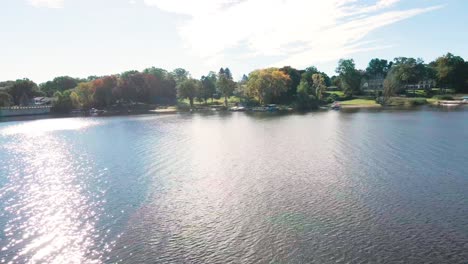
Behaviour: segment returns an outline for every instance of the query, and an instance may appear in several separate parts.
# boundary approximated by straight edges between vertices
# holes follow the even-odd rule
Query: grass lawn
[[[428,102],[427,98],[421,98],[415,97],[411,98],[403,97],[393,97],[391,98],[390,99],[390,104],[388,105],[395,106],[411,106],[424,105],[428,103],[429,101]]]
[[[351,106],[378,106],[380,105],[376,103],[375,100],[367,99],[351,99],[353,100],[341,101],[340,104],[346,106],[348,105]]]
[[[343,91],[326,91],[326,93],[330,94],[328,95],[334,94],[342,98],[346,97],[345,96]]]
[[[208,105],[223,105],[224,103],[224,98],[219,98],[221,99],[213,99],[213,103],[211,99],[207,99],[209,100],[207,101]],[[238,103],[240,102],[240,98],[235,96],[232,96],[228,98],[228,104],[233,104]],[[189,100],[185,98],[186,99],[179,99],[179,103],[186,104],[188,105],[189,104]],[[196,100],[194,100],[194,105],[198,106],[199,105],[205,106],[204,105],[206,104],[203,102],[199,102]]]

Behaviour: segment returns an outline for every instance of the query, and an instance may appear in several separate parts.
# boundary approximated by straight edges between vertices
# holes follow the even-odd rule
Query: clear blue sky
[[[468,0],[332,0],[328,1],[300,0],[74,0],[2,0],[0,4],[0,81],[27,77],[39,83],[63,75],[78,77],[119,73],[131,69],[141,70],[147,67],[154,66],[171,70],[178,67],[185,68],[197,78],[211,70],[216,71],[221,67],[230,67],[235,76],[239,77],[257,68],[290,65],[299,69],[312,65],[332,75],[339,58],[354,58],[359,68],[365,68],[369,60],[376,57],[390,59],[399,56],[420,57],[428,62],[449,51],[468,60]]]

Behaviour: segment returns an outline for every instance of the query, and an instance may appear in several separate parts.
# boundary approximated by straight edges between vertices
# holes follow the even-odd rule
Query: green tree
[[[83,82],[78,84],[78,85],[74,90],[78,97],[78,107],[89,109],[93,106],[94,102],[94,88],[92,83],[90,82]]]
[[[289,76],[282,71],[276,68],[268,68],[266,69],[256,70],[250,73],[247,84],[247,94],[255,98],[262,104],[267,104],[272,102],[276,99],[282,94],[287,91],[288,87],[287,85],[290,80]]]
[[[298,70],[289,66],[286,66],[279,69],[279,70],[283,72],[289,76],[290,80],[287,85],[287,90],[284,94],[280,99],[281,102],[285,102],[285,103],[289,102],[295,98],[297,92],[297,88],[301,80],[302,75],[301,71]]]
[[[301,81],[297,88],[296,99],[296,105],[298,110],[308,110],[317,108],[318,104],[316,98],[312,93],[313,93],[312,88],[306,80],[301,80]]]
[[[14,84],[10,87],[9,92],[12,98],[15,105],[28,105],[31,101],[34,95],[37,90],[37,84],[32,81],[28,79],[22,79],[14,82]]]
[[[395,58],[394,62],[386,77],[387,83],[387,87],[392,87],[392,93],[396,94],[404,91],[406,85],[411,84],[416,84],[421,81],[428,77],[428,71],[422,59],[418,59],[402,57],[398,57],[400,58]]]
[[[51,96],[55,94],[54,93],[58,91],[62,92],[76,87],[80,80],[78,79],[67,76],[62,76],[54,78],[52,81],[50,81],[40,84],[40,90],[46,94],[47,96]]]
[[[11,105],[12,103],[12,97],[7,92],[1,91],[0,92],[0,107],[7,107]]]
[[[72,91],[71,90],[67,90],[62,92],[57,91],[54,95],[56,99],[53,106],[52,111],[56,113],[69,113],[73,108],[73,101],[71,95],[72,95]]]
[[[466,82],[468,79],[468,68],[466,63],[463,58],[454,55],[448,52],[447,54],[438,58],[430,64],[435,71],[435,75],[437,79],[437,83],[443,88],[452,88],[459,92],[468,92],[468,88]]]
[[[355,64],[353,59],[341,59],[338,64],[336,71],[339,75],[340,83],[343,90],[346,96],[350,97],[357,93],[359,93],[360,89],[361,79],[361,75],[359,71],[355,68]]]
[[[313,85],[313,89],[314,87],[316,97],[318,100],[322,100],[323,99],[323,95],[326,91],[325,79],[323,75],[319,73],[317,73],[312,75]]]
[[[188,79],[189,79],[190,75],[189,72],[182,68],[178,68],[174,70],[173,70],[172,74],[174,79],[176,83],[176,85],[178,85]]]
[[[212,72],[211,72],[206,76],[202,76],[201,79],[201,86],[200,88],[198,97],[204,100],[205,104],[209,98],[213,98],[213,96],[216,92],[216,86],[217,78],[216,73]]]
[[[188,98],[190,103],[190,107],[193,108],[194,98],[196,97],[201,84],[200,85],[200,81],[197,80],[192,78],[188,78],[177,85],[177,87],[178,97],[182,99],[187,98]]]
[[[383,59],[373,58],[369,63],[367,68],[366,69],[366,74],[368,78],[372,78],[382,76],[380,77],[385,78],[393,63]]]
[[[226,69],[221,68],[218,74],[217,83],[217,87],[219,91],[219,92],[224,98],[224,103],[227,108],[228,105],[228,99],[232,94],[236,86],[236,84],[233,80],[233,78],[229,68],[224,68]]]

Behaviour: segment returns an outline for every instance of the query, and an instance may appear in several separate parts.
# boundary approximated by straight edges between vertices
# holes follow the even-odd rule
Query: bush
[[[340,97],[339,96],[335,94],[332,94],[326,98],[325,101],[327,103],[332,103],[340,99]]]
[[[453,96],[449,95],[437,95],[433,97],[434,99],[441,100],[454,100]]]
[[[416,98],[408,100],[405,103],[405,105],[410,106],[414,106],[423,105],[427,104],[427,100],[424,98]]]
[[[73,109],[73,104],[72,100],[70,96],[72,91],[68,90],[62,93],[58,92],[57,91],[54,95],[57,99],[54,104],[51,110],[51,111],[55,113],[59,113],[63,114],[68,113]]]
[[[12,103],[12,97],[8,93],[0,91],[0,107],[7,107],[11,105]]]
[[[318,107],[318,103],[315,96],[311,95],[309,95],[306,93],[301,92],[297,94],[296,109],[304,111],[305,110],[317,109]]]

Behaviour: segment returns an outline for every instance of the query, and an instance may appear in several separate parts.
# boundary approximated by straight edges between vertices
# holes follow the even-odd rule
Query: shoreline
[[[75,117],[79,118],[88,117],[107,117],[130,116],[145,116],[154,115],[165,116],[183,114],[191,114],[198,113],[202,114],[213,113],[221,113],[225,114],[239,112],[237,111],[204,109],[196,109],[192,111],[188,110],[183,110],[173,107],[168,109],[158,109],[143,111],[133,111],[129,112],[119,111],[110,111],[99,115],[81,114],[53,114],[41,115],[19,116],[0,117],[0,123],[20,121],[31,121],[44,119],[65,118],[71,118]],[[463,110],[468,104],[466,104],[454,107],[447,107],[443,105],[427,104],[428,105],[405,106],[387,106],[385,107],[381,105],[342,105],[341,109],[345,112],[349,110],[379,110],[383,111],[404,110],[408,111],[412,110],[419,111],[426,109],[455,110],[462,108]],[[321,112],[329,111],[334,112],[339,112],[339,110],[323,109],[319,109],[304,111],[292,110],[294,111],[275,111],[271,112],[265,111],[243,111],[240,113],[254,114],[262,113],[267,114],[299,114]]]

